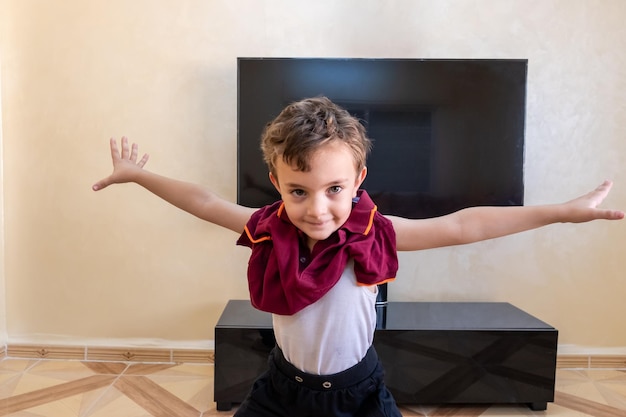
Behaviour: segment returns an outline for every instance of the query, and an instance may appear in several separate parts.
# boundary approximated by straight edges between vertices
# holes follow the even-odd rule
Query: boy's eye
[[[331,186],[329,189],[329,193],[334,194],[335,194],[339,193],[342,189],[342,187],[340,186]]]
[[[305,191],[301,189],[295,189],[291,191],[291,195],[292,194],[297,197],[301,197],[305,195]]]

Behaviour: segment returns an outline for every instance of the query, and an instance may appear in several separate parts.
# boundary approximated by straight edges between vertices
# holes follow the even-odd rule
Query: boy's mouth
[[[319,229],[324,227],[327,223],[327,222],[323,221],[325,222],[306,222],[306,224],[313,228]]]
[[[321,218],[310,218],[308,219],[304,219],[304,223],[305,223],[312,226],[317,227],[323,226],[328,224],[331,220],[330,218],[325,218],[319,219]]]

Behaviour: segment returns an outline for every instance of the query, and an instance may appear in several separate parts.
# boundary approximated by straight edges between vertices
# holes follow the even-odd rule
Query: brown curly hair
[[[358,119],[344,109],[325,97],[306,98],[286,106],[277,117],[266,125],[261,138],[261,147],[265,161],[271,173],[276,176],[275,161],[281,156],[284,162],[300,171],[306,172],[310,170],[310,160],[314,152],[322,146],[330,142],[339,141],[348,145],[353,154],[357,173],[365,166],[367,156],[371,149],[373,143],[366,135],[365,129]]]

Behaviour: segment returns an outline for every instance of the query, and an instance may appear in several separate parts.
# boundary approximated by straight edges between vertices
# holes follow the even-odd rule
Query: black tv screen
[[[326,96],[360,119],[373,143],[373,149],[367,163],[368,175],[363,187],[371,195],[381,213],[413,218],[421,218],[443,215],[466,207],[480,205],[523,205],[523,177],[524,141],[527,59],[494,60],[434,59],[337,59],[295,58],[238,58],[238,203],[256,208],[275,202],[280,197],[268,179],[268,172],[260,150],[260,136],[265,125],[289,103],[307,97]]]

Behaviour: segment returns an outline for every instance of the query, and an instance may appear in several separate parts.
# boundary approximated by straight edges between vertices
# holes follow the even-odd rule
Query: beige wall
[[[248,250],[234,245],[236,235],[200,221],[165,204],[134,185],[117,186],[94,194],[90,184],[109,172],[108,137],[127,135],[152,155],[148,167],[157,172],[208,185],[227,198],[235,199],[236,127],[236,56],[487,58],[529,58],[525,180],[527,204],[561,201],[586,191],[607,177],[618,183],[606,205],[626,208],[625,130],[626,108],[626,3],[622,0],[455,0],[427,1],[325,0],[305,3],[282,0],[163,1],[141,0],[68,0],[52,2],[33,0],[1,0],[2,112],[4,139],[5,299],[9,342],[47,341],[119,343],[201,345],[213,339],[213,328],[227,299],[247,297],[245,273]],[[560,343],[578,349],[626,349],[626,334],[623,330],[626,258],[623,247],[626,223],[599,222],[592,225],[560,225],[471,246],[402,254],[400,275],[390,289],[390,300],[487,300],[512,302],[560,329]]]
[[[3,204],[4,189],[2,177],[3,177],[3,162],[2,151],[3,147],[2,122],[2,97],[0,94],[0,245],[2,246],[0,252],[0,352],[4,351],[3,347],[6,345],[8,334],[7,335],[6,306],[5,280],[4,265],[4,246],[3,242],[4,230],[4,202]],[[0,93],[2,90],[2,45],[0,42]],[[0,14],[2,14],[2,3],[0,3]]]

